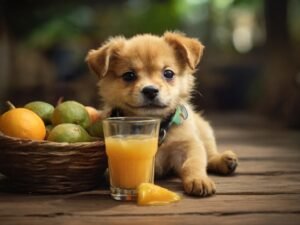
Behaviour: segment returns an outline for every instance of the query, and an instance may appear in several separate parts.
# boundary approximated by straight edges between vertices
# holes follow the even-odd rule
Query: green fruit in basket
[[[84,128],[86,128],[91,124],[89,115],[87,111],[83,105],[75,101],[67,101],[58,105],[54,110],[52,117],[52,121],[53,125],[56,125],[64,123],[72,123],[77,124],[83,127]]]
[[[61,142],[75,143],[78,142],[88,142],[93,141],[96,139],[89,135],[85,129],[78,125],[69,123],[63,123],[65,124],[60,124],[54,127],[50,132],[47,139],[48,141]]]
[[[88,127],[87,130],[90,135],[94,137],[99,137],[103,138],[104,137],[103,128],[102,121],[98,121],[96,122],[95,122]]]
[[[45,124],[47,124],[51,123],[51,119],[54,109],[54,108],[51,104],[41,101],[32,101],[34,102],[27,103],[24,107],[34,112],[40,117],[41,117]]]
[[[46,126],[46,137],[48,137],[50,132],[51,132],[51,131],[55,126],[51,124],[47,125]]]

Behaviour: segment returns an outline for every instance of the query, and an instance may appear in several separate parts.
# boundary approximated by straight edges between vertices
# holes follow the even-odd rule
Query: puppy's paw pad
[[[191,178],[185,179],[183,183],[185,192],[190,195],[202,197],[206,197],[215,194],[216,190],[216,187],[214,182],[208,177],[202,177],[200,178]]]
[[[238,158],[236,154],[234,152],[230,151],[226,151],[221,154],[221,163],[223,164],[222,167],[222,173],[226,175],[232,174],[234,172],[238,165]]]

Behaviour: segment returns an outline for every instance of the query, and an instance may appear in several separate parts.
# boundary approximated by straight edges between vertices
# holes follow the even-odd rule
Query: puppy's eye
[[[166,79],[173,79],[173,78],[175,74],[172,70],[168,69],[167,69],[165,70],[164,70],[163,74]]]
[[[127,82],[131,82],[136,80],[137,78],[137,76],[134,72],[130,71],[129,72],[125,72],[122,76],[122,79]]]

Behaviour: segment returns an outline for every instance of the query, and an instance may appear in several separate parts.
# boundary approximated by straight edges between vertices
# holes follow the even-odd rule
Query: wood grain
[[[288,195],[289,194],[267,195],[243,195],[242,197],[237,195],[221,195],[203,199],[188,197],[184,197],[179,203],[162,206],[142,207],[133,202],[128,203],[112,201],[108,195],[104,196],[95,194],[71,196],[63,198],[52,198],[50,197],[41,199],[31,198],[23,198],[22,200],[2,201],[0,209],[1,214],[0,218],[11,217],[47,217],[63,215],[98,216],[127,216],[150,215],[186,215],[191,214],[208,215],[212,215],[216,214],[225,216],[235,214],[250,214],[259,213],[263,214],[278,213],[300,213],[300,194]]]
[[[218,215],[199,215],[192,214],[184,215],[157,215],[127,216],[118,217],[92,216],[82,216],[62,215],[47,217],[41,217],[13,218],[9,217],[5,219],[5,225],[16,225],[20,224],[25,225],[54,225],[52,224],[61,225],[97,225],[101,224],[120,225],[120,224],[127,225],[150,225],[157,224],[180,225],[192,225],[196,224],[207,225],[215,224],[234,225],[246,224],[261,225],[271,224],[274,225],[282,225],[283,220],[285,225],[299,225],[300,215],[294,213],[280,214],[257,214],[244,215],[230,215],[226,216]]]

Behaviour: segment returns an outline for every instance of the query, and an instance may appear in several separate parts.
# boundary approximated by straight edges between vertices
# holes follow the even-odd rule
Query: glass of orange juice
[[[114,117],[103,120],[104,138],[105,140],[106,152],[108,159],[110,182],[110,189],[112,198],[119,200],[136,200],[136,189],[139,184],[144,182],[153,183],[154,177],[154,170],[155,156],[158,146],[158,139],[160,120],[155,118],[147,117]]]

